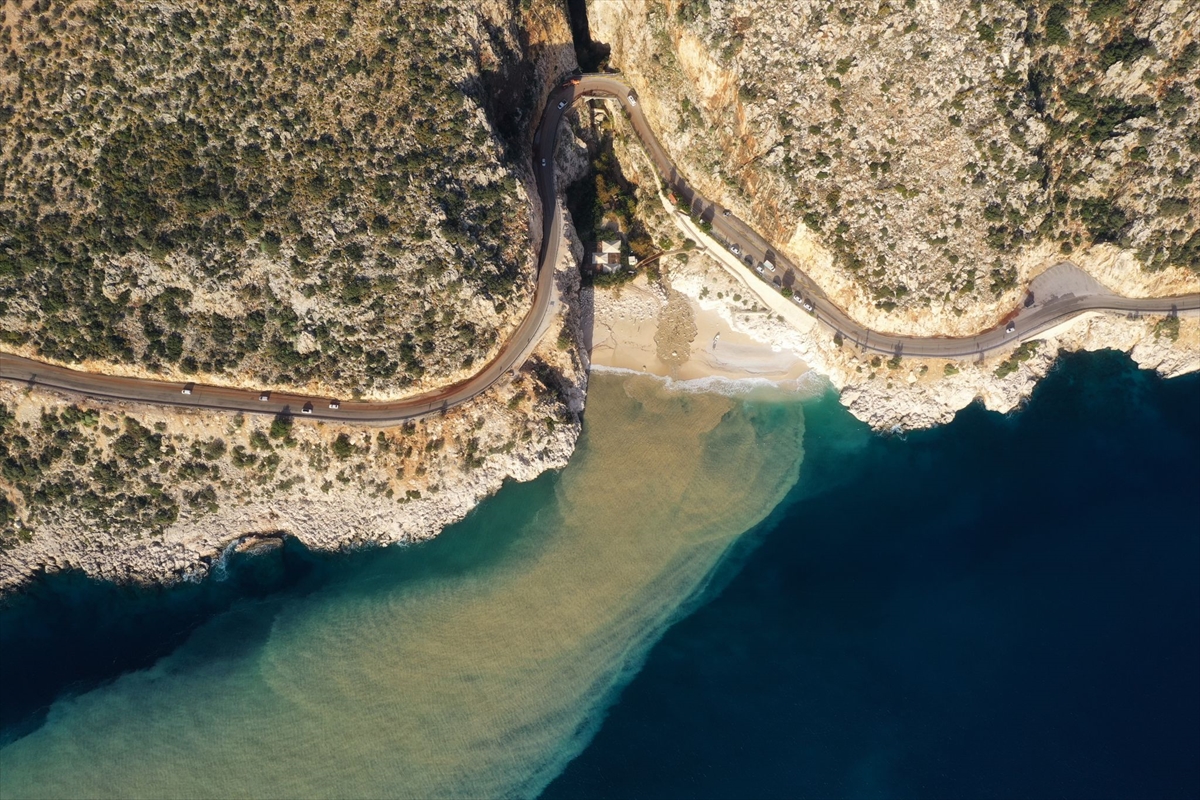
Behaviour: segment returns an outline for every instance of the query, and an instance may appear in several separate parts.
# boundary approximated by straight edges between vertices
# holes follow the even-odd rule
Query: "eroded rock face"
[[[579,433],[587,375],[577,347],[559,348],[555,335],[566,326],[569,341],[579,341],[577,310],[556,321],[523,368],[468,405],[414,423],[382,428],[93,402],[0,383],[0,460],[6,465],[0,480],[0,594],[19,588],[37,574],[71,569],[116,582],[156,583],[205,577],[227,548],[268,547],[282,536],[293,536],[312,549],[333,550],[419,541],[436,535],[509,480],[525,481],[567,464]],[[577,274],[568,249],[561,272],[568,306],[578,306]]]
[[[1018,303],[1030,278],[1067,257],[1119,293],[1139,297],[1199,290],[1200,48],[1200,7],[1180,2],[1065,4],[882,2],[821,3],[777,0],[594,0],[587,5],[593,38],[612,46],[612,64],[624,70],[666,149],[702,194],[735,210],[781,247],[857,320],[878,330],[925,335],[965,335],[996,324]]]

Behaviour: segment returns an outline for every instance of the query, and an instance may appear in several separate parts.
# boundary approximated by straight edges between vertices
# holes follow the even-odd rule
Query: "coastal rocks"
[[[1163,2],[1136,5],[1122,26],[1097,23],[1080,9],[1070,10],[1065,28],[1053,34],[1042,17],[1003,0],[972,5],[899,6],[852,2],[833,8],[818,3],[765,0],[654,3],[647,0],[599,0],[588,4],[594,38],[612,45],[612,62],[639,92],[640,104],[663,147],[703,196],[732,210],[785,252],[858,322],[885,333],[964,336],[994,326],[1022,301],[1027,281],[1054,264],[1069,259],[1117,293],[1136,298],[1198,291],[1197,222],[1198,118],[1196,44],[1179,32],[1195,28],[1200,11],[1183,3]],[[1154,45],[1131,50],[1141,36]]]
[[[840,391],[840,401],[854,415],[879,431],[924,429],[950,422],[958,411],[976,401],[1001,414],[1018,408],[1029,398],[1038,382],[1052,368],[1059,352],[1110,349],[1125,351],[1142,368],[1153,369],[1167,377],[1200,370],[1200,320],[1179,319],[1178,341],[1162,332],[1162,318],[1137,320],[1114,315],[1085,314],[1034,340],[1036,350],[1026,359],[1016,363],[1012,352],[977,363],[905,360],[895,368],[877,356],[839,352],[824,346],[810,353],[810,364],[829,375]]]
[[[418,422],[383,428],[364,428],[196,411],[93,402],[0,383],[0,444],[15,465],[0,482],[0,494],[5,500],[5,527],[0,532],[0,595],[17,589],[40,574],[72,570],[111,582],[156,583],[201,579],[218,567],[228,549],[271,547],[282,536],[294,537],[313,550],[341,550],[425,540],[457,521],[508,480],[527,481],[567,463],[579,434],[587,372],[575,347],[560,349],[555,341],[564,326],[578,340],[578,314],[553,316],[527,364],[470,404]],[[568,254],[559,287],[570,308],[577,308],[577,274]]]

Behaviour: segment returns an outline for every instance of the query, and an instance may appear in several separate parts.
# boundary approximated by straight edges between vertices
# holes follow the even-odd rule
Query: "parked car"
[[[269,401],[270,397],[270,392],[265,391],[260,393],[259,400],[263,402]]]
[[[736,243],[732,243],[729,247],[730,251],[737,256],[741,252],[740,247]]]
[[[637,98],[634,92],[631,91],[628,95],[628,100],[630,105],[637,106]]]
[[[1005,329],[1006,334],[1010,334],[1015,332],[1016,328],[1015,321],[1010,321]]]
[[[336,400],[331,400],[328,405],[329,409],[334,410],[338,410],[340,407],[340,402]]]
[[[193,391],[194,387],[194,383],[187,383],[180,392],[184,395],[191,395]]]
[[[813,311],[814,307],[812,303],[809,299],[805,298],[802,302],[802,307],[807,311]]]
[[[310,402],[306,402],[302,408],[302,413],[307,414],[313,414],[313,404]]]
[[[729,217],[732,215],[732,211],[729,209],[725,209],[721,214],[725,217]]]
[[[767,271],[775,272],[776,268],[770,260],[763,260],[762,265]]]

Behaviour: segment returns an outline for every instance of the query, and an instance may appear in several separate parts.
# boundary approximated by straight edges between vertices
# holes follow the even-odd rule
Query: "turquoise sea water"
[[[670,393],[648,378],[596,376],[579,451],[563,473],[506,489],[426,546],[333,557],[314,557],[294,547],[232,564],[228,582],[161,592],[116,591],[71,580],[51,581],[0,614],[0,796],[207,796],[888,797],[1197,796],[1200,781],[1200,378],[1162,382],[1115,353],[1066,357],[1022,413],[1004,417],[971,407],[946,427],[901,438],[873,436],[827,396],[738,398]]]
[[[424,546],[355,556],[299,589],[231,606],[163,660],[79,696],[58,699],[39,727],[0,749],[0,793],[8,797],[121,796],[321,796],[494,797],[535,795],[589,740],[604,708],[662,631],[701,590],[737,538],[775,507],[795,481],[802,454],[803,417],[800,405],[672,393],[650,378],[601,376],[592,384],[584,439],[570,466],[560,474],[506,489],[465,521]]]

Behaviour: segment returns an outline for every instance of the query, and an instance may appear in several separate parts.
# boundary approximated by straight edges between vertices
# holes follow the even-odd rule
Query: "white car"
[[[802,302],[802,307],[807,311],[813,311],[814,307],[810,300],[804,299]]]
[[[332,410],[338,410],[340,407],[340,402],[336,400],[333,400],[329,402],[328,408]]]
[[[541,166],[546,168],[547,164],[547,159],[543,158],[542,160],[541,158]]]
[[[185,385],[181,391],[182,395],[191,395],[195,384],[188,383],[190,384]]]
[[[731,244],[729,248],[732,253],[736,255],[741,253],[740,248],[735,242],[735,244]]]
[[[259,400],[263,402],[269,401],[270,397],[270,393],[265,391],[260,393]]]
[[[634,93],[630,92],[628,96],[628,100],[630,105],[637,106],[637,99]]]
[[[1005,329],[1006,334],[1010,334],[1015,332],[1016,328],[1015,321],[1010,321]]]
[[[721,214],[725,217],[729,217],[732,215],[732,211],[729,209],[725,209]]]
[[[313,406],[311,402],[307,402],[302,408],[302,413],[307,414],[313,414]]]
[[[765,260],[762,262],[762,266],[769,271],[774,272],[777,270],[770,260]]]
[[[563,100],[565,101],[560,101],[557,106],[558,109],[561,110],[565,108],[567,104],[567,101]]]

